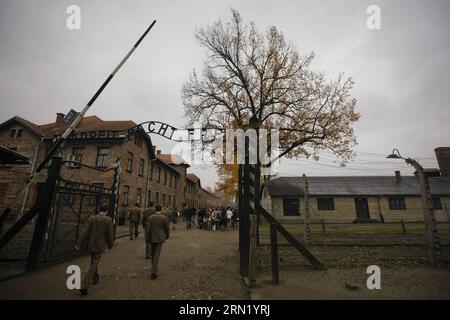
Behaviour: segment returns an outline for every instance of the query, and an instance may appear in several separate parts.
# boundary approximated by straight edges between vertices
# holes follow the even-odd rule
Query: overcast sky
[[[435,165],[433,148],[450,144],[450,0],[416,1],[409,0],[399,1],[358,0],[350,1],[263,1],[259,0],[235,1],[216,0],[190,1],[147,0],[137,1],[86,1],[0,0],[0,93],[1,105],[0,122],[17,115],[39,124],[53,122],[57,112],[65,113],[72,108],[80,110],[153,19],[157,20],[156,26],[99,98],[89,112],[107,120],[132,120],[138,123],[147,120],[157,120],[181,127],[184,123],[181,99],[181,86],[193,68],[199,68],[204,58],[204,51],[194,39],[195,28],[211,24],[218,19],[226,20],[230,18],[230,7],[239,10],[244,20],[254,21],[263,32],[271,25],[279,27],[301,52],[315,51],[316,57],[312,64],[313,69],[324,72],[328,78],[335,78],[340,71],[354,78],[356,84],[353,92],[357,100],[356,110],[362,114],[356,129],[358,158],[345,169],[334,168],[330,157],[326,155],[317,163],[310,161],[283,161],[281,175],[296,175],[304,173],[309,175],[390,174],[399,167],[406,174],[412,172],[405,166],[385,162],[383,156],[397,146],[404,155],[420,158],[426,167]],[[81,7],[81,30],[70,30],[66,28],[67,8],[71,3]],[[368,30],[366,9],[373,3],[381,8],[381,30]],[[202,179],[204,186],[213,185],[217,178],[213,170],[194,170]],[[155,144],[165,152],[169,152],[173,144],[158,137],[152,137]]]

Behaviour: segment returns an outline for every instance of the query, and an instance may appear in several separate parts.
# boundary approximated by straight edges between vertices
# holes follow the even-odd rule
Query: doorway
[[[368,220],[371,218],[370,217],[367,198],[355,198],[355,204],[357,219],[360,220]]]

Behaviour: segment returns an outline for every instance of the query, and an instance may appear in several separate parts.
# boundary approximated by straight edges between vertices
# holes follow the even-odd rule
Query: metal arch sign
[[[157,134],[161,136],[170,140],[178,142],[191,141],[198,141],[209,142],[213,141],[217,133],[223,133],[224,130],[216,128],[193,128],[181,129],[177,128],[165,123],[157,121],[148,121],[139,124],[136,126],[128,130],[127,135],[130,139],[140,136],[144,133],[151,134]],[[207,139],[209,134],[211,139],[209,140]]]

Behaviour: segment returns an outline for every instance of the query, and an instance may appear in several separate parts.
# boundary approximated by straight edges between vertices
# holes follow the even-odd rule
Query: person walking
[[[232,224],[233,210],[232,212],[231,207],[228,207],[228,208],[226,212],[227,224],[227,228],[230,229],[232,228]]]
[[[106,250],[106,248],[112,249],[114,240],[113,224],[111,218],[107,216],[108,209],[108,205],[102,205],[98,214],[90,217],[87,222],[86,225],[76,243],[75,248],[77,251],[86,246],[88,251],[91,255],[90,266],[88,271],[83,280],[80,292],[82,296],[87,295],[90,284],[98,284],[99,282],[98,266],[102,255]]]
[[[130,236],[130,240],[133,240],[133,235],[137,240],[139,233],[139,224],[141,217],[141,210],[139,207],[139,203],[135,203],[135,207],[131,208],[128,210],[129,214],[129,224]]]
[[[152,200],[151,202],[150,200],[149,205],[143,212],[143,226],[145,233],[146,251],[145,249],[146,254],[145,257],[146,259],[150,259],[150,242],[147,241],[148,237],[148,229],[146,228],[148,223],[149,218],[154,214],[156,213],[156,209]]]
[[[153,280],[157,278],[158,274],[158,269],[159,259],[163,244],[169,237],[169,221],[168,217],[161,212],[161,206],[157,205],[156,208],[156,213],[149,218],[147,225],[148,230],[147,233],[148,238],[147,240],[151,245],[151,259],[152,263],[151,270],[151,279]]]

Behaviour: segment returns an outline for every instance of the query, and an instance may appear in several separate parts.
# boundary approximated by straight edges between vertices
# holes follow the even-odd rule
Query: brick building
[[[200,201],[202,191],[200,180],[196,175],[186,173],[190,165],[178,155],[163,154],[153,146],[150,137],[146,134],[130,139],[126,132],[137,125],[132,121],[105,121],[96,116],[89,116],[82,119],[75,132],[64,144],[59,153],[63,160],[69,160],[89,166],[101,169],[113,167],[118,159],[122,160],[119,190],[119,212],[124,212],[126,207],[137,205],[143,208],[151,200],[160,205],[181,208],[184,204],[195,207],[212,203],[212,194]],[[68,127],[65,114],[58,113],[55,122],[38,125],[19,117],[11,118],[0,125],[0,210],[10,206],[14,198],[13,213],[23,212],[35,202],[39,184],[34,184],[17,198],[16,194],[25,186],[25,180],[43,159],[55,136],[61,135]],[[103,172],[68,162],[61,170],[61,176],[67,180],[86,184],[98,188],[112,188],[113,171]],[[85,209],[92,211],[92,206],[97,205],[93,199]],[[44,182],[45,172],[43,172],[37,182]]]
[[[391,176],[357,176],[337,177],[333,176],[307,177],[308,183],[311,220],[316,221],[322,220],[348,222],[373,220],[389,222],[408,221],[423,221],[423,210],[421,198],[420,181],[418,176],[400,176],[399,172]],[[262,204],[276,218],[286,222],[295,222],[303,221],[303,214],[305,205],[304,194],[304,177],[280,177],[267,182],[263,191]],[[440,171],[432,170],[426,170],[430,184],[433,206],[437,221],[450,221],[450,176],[446,168],[449,168],[450,160],[450,148],[435,148]]]
[[[155,158],[151,141],[147,135],[143,135],[138,139],[128,139],[126,135],[127,130],[137,125],[131,121],[105,121],[95,116],[90,116],[82,119],[73,135],[69,138],[59,150],[59,154],[63,160],[70,160],[101,169],[112,168],[117,160],[121,159],[120,193],[119,211],[135,203],[144,204],[146,195],[150,186],[148,180],[150,160]],[[38,125],[18,117],[11,118],[0,125],[0,145],[21,155],[28,159],[28,163],[19,165],[2,165],[0,172],[0,188],[6,191],[0,200],[0,209],[9,206],[16,193],[23,187],[26,176],[30,174],[43,159],[51,144],[54,137],[63,133],[68,127],[64,120],[64,114],[58,113],[55,122],[42,125]],[[105,172],[94,170],[72,163],[68,163],[61,168],[61,176],[67,180],[91,185],[97,187],[112,188],[113,171]],[[28,208],[33,204],[37,194],[38,184],[33,184],[20,200],[16,198],[15,211]],[[23,171],[22,177],[14,177],[14,172]]]
[[[157,157],[153,162],[152,160],[150,179],[150,189],[148,192],[148,201],[154,201],[154,203],[164,206],[176,208],[181,205],[179,195],[180,173],[174,168],[157,156]]]

